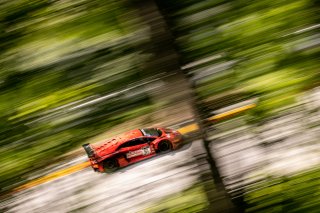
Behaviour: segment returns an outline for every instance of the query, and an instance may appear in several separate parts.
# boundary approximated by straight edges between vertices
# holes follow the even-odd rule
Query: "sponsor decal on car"
[[[149,155],[151,152],[151,150],[149,146],[145,147],[144,147],[138,150],[132,151],[131,151],[126,154],[127,158],[131,158],[143,155]]]

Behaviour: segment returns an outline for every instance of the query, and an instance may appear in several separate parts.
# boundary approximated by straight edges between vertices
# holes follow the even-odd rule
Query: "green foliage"
[[[24,174],[54,161],[55,157],[78,146],[83,141],[104,131],[105,129],[152,110],[149,95],[143,90],[135,95],[118,94],[101,102],[94,101],[128,87],[145,77],[141,72],[141,65],[148,59],[148,55],[138,51],[135,47],[143,47],[149,38],[147,28],[139,19],[138,15],[127,1],[99,1],[79,0],[53,1],[31,0],[7,0],[0,4],[0,34],[0,159],[2,163],[0,170],[0,187],[4,187],[15,181],[24,179]],[[220,58],[206,63],[206,67],[200,66],[192,69],[193,74],[198,75],[200,69],[213,67],[222,62],[232,62],[232,65],[196,82],[198,95],[204,99],[230,94],[242,96],[236,100],[258,96],[260,101],[257,108],[251,111],[254,119],[258,122],[271,115],[278,108],[294,103],[296,96],[305,90],[319,84],[318,59],[320,49],[313,46],[315,30],[304,30],[316,23],[316,9],[310,0],[300,0],[272,2],[268,0],[250,1],[216,1],[212,0],[204,1],[189,0],[172,2],[163,0],[158,3],[167,6],[169,19],[175,36],[176,42],[184,64],[196,61],[208,56],[219,55]]]
[[[185,64],[213,55],[220,55],[222,59],[210,61],[206,64],[208,68],[214,70],[216,65],[222,60],[236,62],[232,66],[216,73],[212,74],[211,81],[205,80],[196,81],[198,87],[197,91],[200,97],[207,99],[213,96],[233,91],[242,90],[247,96],[242,99],[258,96],[260,100],[258,107],[253,113],[256,121],[260,121],[271,115],[278,109],[293,103],[298,95],[305,90],[314,87],[319,76],[317,69],[316,60],[319,49],[316,45],[311,45],[317,30],[307,29],[317,23],[315,18],[317,11],[310,0],[281,1],[273,2],[266,0],[260,1],[207,1],[186,5],[182,3],[176,7],[174,15],[169,14],[172,20],[173,28],[177,37],[176,42],[182,54],[182,59]],[[202,67],[194,67],[189,71],[193,73],[201,72]],[[232,75],[225,74],[222,78],[216,78],[222,73],[232,73]],[[308,49],[303,47],[309,45]]]
[[[0,158],[2,164],[0,171],[0,188],[7,189],[12,183],[24,181],[30,172],[53,162],[60,156],[66,152],[79,147],[83,141],[100,133],[113,126],[148,112],[152,109],[152,104],[143,87],[138,87],[129,94],[118,91],[136,86],[134,82],[141,80],[139,64],[143,62],[134,47],[146,41],[147,35],[138,31],[138,16],[122,2],[111,1],[107,4],[103,1],[73,0],[61,1],[22,1],[14,0],[1,2],[0,9],[0,26],[1,32],[0,57]],[[128,13],[131,20],[122,18]]]
[[[150,204],[153,206],[151,207],[146,209],[145,212],[168,212],[172,213],[177,212],[197,212],[202,211],[208,207],[207,199],[205,194],[204,185],[200,184],[193,186],[179,193],[169,196],[166,198],[161,200],[155,204]]]
[[[284,177],[271,179],[268,181],[255,186],[255,190],[251,192],[246,195],[246,200],[249,206],[246,212],[317,212],[320,207],[319,199],[320,191],[319,187],[320,183],[320,170],[316,170],[289,177]]]

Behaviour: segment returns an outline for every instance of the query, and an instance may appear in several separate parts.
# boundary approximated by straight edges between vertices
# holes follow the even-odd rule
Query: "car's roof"
[[[142,132],[138,129],[136,129],[124,133],[118,136],[116,136],[105,141],[100,142],[95,144],[91,144],[91,146],[99,156],[103,156],[107,154],[109,154],[115,151],[119,145],[120,145],[128,141],[129,140],[143,136]]]

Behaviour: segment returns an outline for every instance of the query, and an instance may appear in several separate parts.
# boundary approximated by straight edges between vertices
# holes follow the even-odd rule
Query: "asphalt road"
[[[201,169],[194,158],[194,153],[204,152],[200,141],[191,141],[179,150],[158,156],[127,167],[113,174],[102,174],[96,173],[89,167],[77,172],[31,188],[17,193],[1,201],[0,211],[9,212],[70,212],[74,211],[81,212],[140,212],[158,202],[169,195],[177,193],[192,186],[200,180]],[[210,148],[217,160],[220,171],[229,192],[235,194],[239,189],[246,190],[255,179],[262,179],[269,175],[277,176],[293,174],[297,172],[316,167],[320,165],[319,120],[320,122],[319,101],[320,94],[318,89],[305,100],[301,100],[304,104],[291,109],[279,117],[271,120],[258,128],[254,128],[245,123],[245,119],[241,116],[229,123],[218,125],[216,130],[212,132]],[[73,160],[71,164],[77,164],[85,161],[87,157],[81,157]]]
[[[268,177],[288,176],[311,169],[320,168],[320,145],[319,141],[320,135],[320,128],[319,124],[320,120],[320,90],[319,88],[305,95],[303,100],[298,105],[279,113],[278,117],[271,120],[258,127],[251,126],[246,123],[244,116],[241,116],[231,122],[216,125],[216,129],[210,138],[212,142],[210,146],[211,150],[217,161],[220,172],[224,178],[224,182],[229,193],[236,197],[238,193],[246,192],[252,188],[257,181],[261,181]]]
[[[86,168],[73,174],[59,178],[54,180],[17,193],[11,198],[1,203],[3,210],[9,212],[68,212],[72,211],[87,212],[139,212],[156,202],[160,199],[172,194],[179,192],[190,187],[198,181],[200,173],[196,162],[193,158],[193,149],[199,141],[193,141],[180,149],[172,152],[160,155],[127,167],[112,174],[104,174],[94,173],[91,167]],[[79,163],[85,159],[78,158]]]

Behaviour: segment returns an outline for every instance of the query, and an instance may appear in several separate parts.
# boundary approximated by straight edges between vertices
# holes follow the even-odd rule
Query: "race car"
[[[135,129],[118,136],[96,144],[84,144],[82,145],[87,154],[92,167],[97,172],[112,172],[120,168],[128,165],[154,156],[158,153],[178,149],[182,144],[182,135],[177,131],[167,128],[144,128],[142,129]]]

